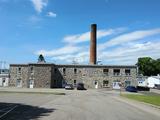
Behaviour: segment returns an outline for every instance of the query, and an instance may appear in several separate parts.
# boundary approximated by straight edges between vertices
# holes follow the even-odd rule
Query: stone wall
[[[44,64],[31,64],[21,65],[15,64],[17,65],[11,65],[10,68],[10,81],[9,86],[16,87],[17,85],[17,79],[21,79],[22,81],[22,87],[29,87],[29,81],[32,80],[34,81],[34,88],[59,88],[64,87],[65,84],[68,83],[75,85],[78,83],[82,82],[84,83],[86,88],[95,88],[95,82],[98,82],[98,88],[109,87],[111,88],[114,81],[118,81],[124,84],[126,80],[131,81],[131,85],[137,85],[136,77],[137,75],[137,70],[136,66],[113,66],[93,65],[64,65]],[[120,74],[118,75],[114,75],[114,69],[120,69]],[[130,70],[130,75],[126,75],[125,70]],[[21,68],[21,72],[19,75],[18,69]],[[107,86],[104,86],[104,81],[107,82]],[[107,69],[107,73],[103,71],[105,70],[103,69]]]
[[[29,65],[29,69],[31,70],[31,67],[33,67],[33,72],[30,71],[29,73],[29,78],[30,80],[34,80],[34,87],[37,88],[50,88],[51,86],[51,77],[52,67],[51,65],[39,64],[32,64],[34,65]]]
[[[136,66],[101,66],[93,66],[87,65],[89,66],[75,65],[59,65],[57,66],[61,77],[60,78],[56,77],[56,80],[57,78],[60,82],[60,79],[64,79],[61,81],[66,81],[62,83],[70,83],[74,85],[75,83],[74,83],[76,80],[76,83],[82,82],[84,83],[87,88],[95,88],[95,81],[99,82],[98,83],[98,87],[100,88],[104,87],[103,82],[103,81],[107,81],[109,82],[107,87],[112,87],[112,83],[115,81],[119,81],[123,83],[127,80],[127,81],[131,81],[131,85],[137,86],[136,76],[137,74],[137,70]],[[114,69],[120,69],[120,75],[114,75],[113,72]],[[130,75],[126,75],[125,73],[125,69],[129,69],[130,71]],[[103,71],[104,69],[108,69],[108,73],[104,73]],[[65,69],[65,74],[63,70],[63,69]],[[75,74],[75,70],[76,68],[76,72]]]
[[[10,79],[9,86],[14,87],[22,87],[27,88],[31,87],[29,85],[30,80],[33,80],[34,84],[33,87],[36,88],[50,88],[51,86],[52,78],[51,80],[52,74],[51,76],[52,70],[52,65],[48,64],[28,64],[24,65],[16,64],[14,65],[10,65]],[[22,85],[20,86],[17,85],[17,80],[22,80]],[[21,69],[21,72],[19,72],[19,69]]]
[[[13,87],[17,87],[17,80],[21,80],[21,86],[18,87],[27,87],[28,83],[28,65],[24,65],[26,64],[22,65],[11,65],[10,68],[10,75],[9,86]],[[19,70],[20,69],[22,70]]]

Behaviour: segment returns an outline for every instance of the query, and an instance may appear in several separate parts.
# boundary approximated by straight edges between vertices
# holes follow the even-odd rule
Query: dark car
[[[127,86],[125,90],[129,92],[137,92],[138,91],[136,87],[132,86]]]
[[[155,87],[153,88],[160,90],[160,85],[159,84],[155,84]]]
[[[74,88],[72,84],[66,84],[65,87],[66,90],[73,90]]]
[[[77,86],[77,90],[86,90],[86,88],[85,88],[83,83],[78,83]]]
[[[150,91],[150,88],[148,87],[141,86],[137,86],[137,90],[140,91]]]

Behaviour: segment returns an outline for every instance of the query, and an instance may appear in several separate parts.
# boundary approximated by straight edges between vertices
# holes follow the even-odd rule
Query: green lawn
[[[124,97],[135,100],[143,102],[148,103],[155,105],[160,106],[160,95],[144,95],[130,94],[123,94],[120,96]]]

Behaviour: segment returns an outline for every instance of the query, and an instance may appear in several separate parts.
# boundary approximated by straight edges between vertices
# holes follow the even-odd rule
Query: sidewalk
[[[39,88],[32,88],[34,89],[26,88],[18,88],[4,87],[0,87],[0,92],[3,93],[35,93],[46,94],[50,94],[61,95],[65,94],[65,90],[63,89],[53,89]]]
[[[160,94],[160,90],[156,89],[150,89],[150,93],[151,92],[155,93]]]

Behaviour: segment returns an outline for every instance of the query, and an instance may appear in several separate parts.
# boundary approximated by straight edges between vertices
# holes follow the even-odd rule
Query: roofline
[[[43,65],[41,66],[45,65],[43,66],[47,65],[50,65],[62,67],[126,67],[137,68],[137,66],[135,65],[97,65],[83,64],[61,64],[47,63],[30,63],[26,64],[10,64],[10,66],[22,66],[37,65]]]
[[[79,64],[56,64],[56,66],[74,66],[72,67],[77,66],[84,67],[82,66],[87,67],[135,67],[136,68],[138,66],[134,65],[87,65],[83,64],[85,65]]]
[[[52,63],[29,63],[27,64],[10,64],[10,66],[23,66],[36,65],[56,65]]]
[[[28,64],[10,64],[10,66],[28,66]]]

